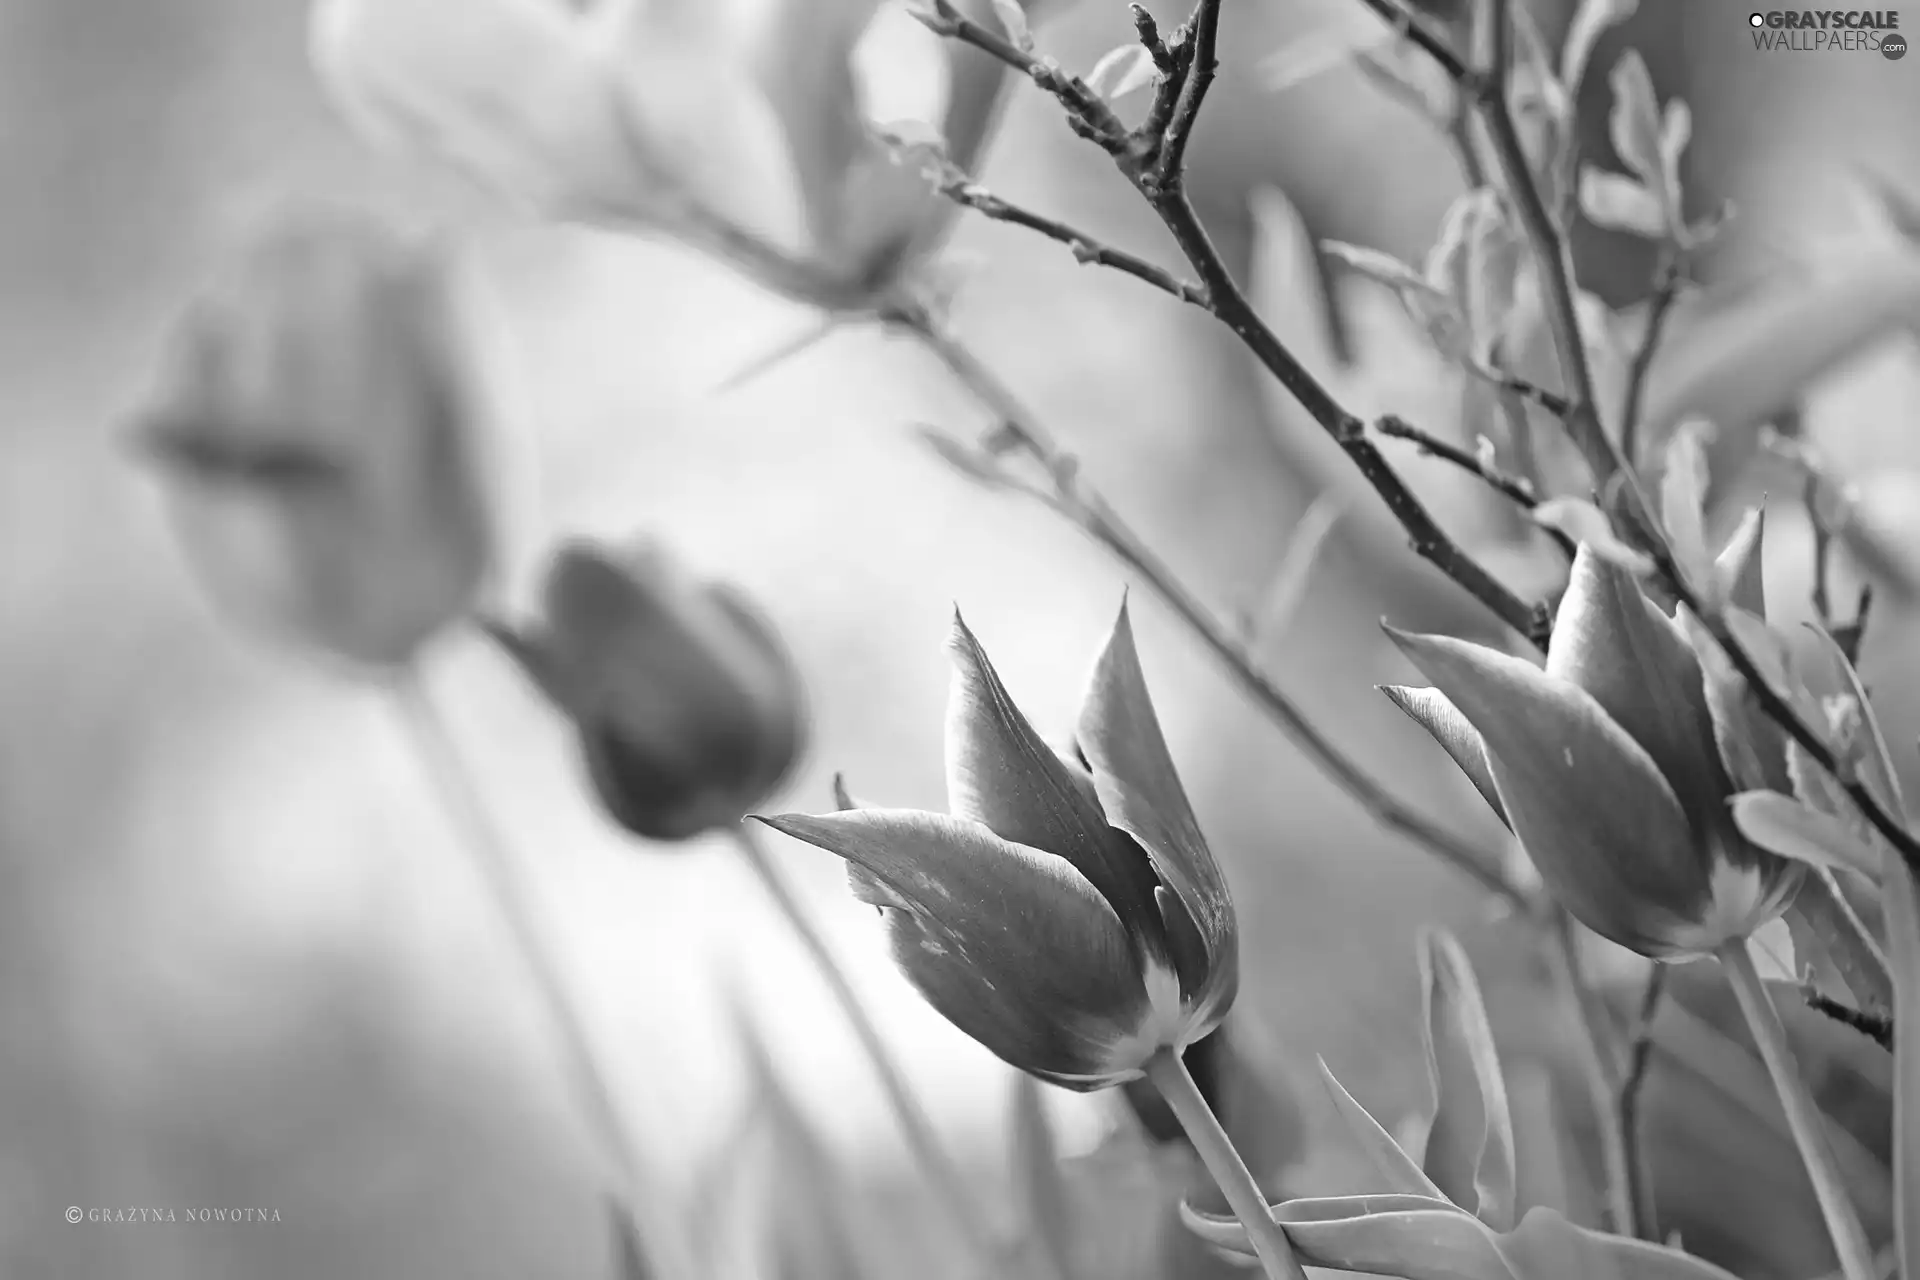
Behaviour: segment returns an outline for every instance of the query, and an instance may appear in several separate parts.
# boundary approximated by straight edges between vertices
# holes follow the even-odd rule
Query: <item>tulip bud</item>
[[[856,891],[885,915],[896,962],[939,1012],[1004,1060],[1042,1079],[1084,1092],[1137,1078],[1150,1056],[1164,1048],[1181,1050],[1210,1031],[1226,1013],[1237,988],[1237,935],[1231,901],[1176,774],[1151,704],[1124,608],[1100,660],[1080,718],[1078,743],[1086,768],[1051,749],[1019,711],[975,638],[957,617],[950,649],[957,668],[949,706],[947,750],[950,815],[911,810],[859,808],[822,816],[788,814],[764,822],[846,859]]]
[[[162,388],[139,417],[137,440],[164,470],[178,540],[209,590],[222,604],[251,621],[352,660],[381,666],[406,663],[430,636],[471,609],[492,561],[493,532],[478,459],[484,404],[455,262],[441,245],[408,237],[368,214],[311,211],[273,223],[184,317],[167,356]]]
[[[1388,632],[1438,687],[1436,691],[1390,691],[1403,709],[1430,731],[1495,806],[1525,846],[1549,889],[1578,919],[1605,937],[1652,958],[1681,959],[1707,954],[1779,916],[1799,889],[1805,869],[1748,843],[1733,823],[1728,803],[1736,790],[1716,728],[1716,704],[1727,713],[1683,627],[1647,600],[1634,576],[1582,544],[1559,612],[1544,670],[1525,660],[1456,639]],[[1744,548],[1720,567],[1748,600],[1754,584],[1743,572],[1751,551]],[[1776,739],[1743,742],[1747,751],[1780,750]]]
[[[806,731],[800,680],[772,625],[733,588],[690,579],[660,548],[645,544],[619,554],[576,543],[559,550],[544,585],[543,618],[524,633],[496,627],[495,634],[575,726],[594,792],[613,819],[645,839],[677,842],[732,824],[779,787],[801,755]]]

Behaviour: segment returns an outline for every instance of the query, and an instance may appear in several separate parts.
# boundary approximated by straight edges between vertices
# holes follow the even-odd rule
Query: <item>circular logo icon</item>
[[[1758,12],[1750,13],[1749,20],[1750,27],[1759,28],[1765,25],[1765,18],[1763,14]]]
[[[1896,34],[1889,34],[1882,38],[1880,44],[1880,50],[1888,60],[1899,60],[1907,51],[1907,44],[1903,36]]]
[[[69,1206],[65,1213],[66,1220],[70,1223],[76,1223],[80,1222],[83,1216],[83,1210],[78,1206]]]

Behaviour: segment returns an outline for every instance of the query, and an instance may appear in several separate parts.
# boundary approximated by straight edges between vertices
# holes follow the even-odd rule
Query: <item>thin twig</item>
[[[844,968],[801,901],[798,892],[766,848],[753,823],[742,823],[732,832],[742,857],[783,916],[834,996],[871,1063],[913,1155],[962,1235],[992,1268],[1003,1264],[1005,1251],[971,1184],[942,1144],[932,1122]]]
[[[1619,1084],[1617,1109],[1620,1137],[1625,1146],[1624,1171],[1628,1179],[1641,1237],[1656,1242],[1662,1239],[1659,1228],[1657,1198],[1640,1133],[1640,1101],[1653,1057],[1654,1041],[1653,1028],[1663,998],[1668,970],[1664,964],[1655,963],[1648,974],[1627,1048],[1625,1068]]]
[[[1466,63],[1448,42],[1400,0],[1362,0],[1365,4],[1399,33],[1426,52],[1457,82],[1467,82],[1473,77]]]
[[[1462,66],[1448,68],[1465,91],[1475,92],[1509,198],[1527,235],[1546,296],[1546,310],[1570,405],[1564,419],[1571,437],[1587,461],[1597,486],[1603,488],[1620,475],[1629,486],[1634,480],[1599,420],[1594,380],[1578,318],[1570,250],[1535,180],[1507,95],[1512,59],[1512,0],[1484,0],[1491,64],[1476,78]]]
[[[1579,953],[1577,927],[1564,910],[1556,912],[1550,927],[1547,955],[1556,983],[1571,1006],[1580,1040],[1582,1073],[1595,1114],[1607,1197],[1606,1228],[1616,1234],[1639,1235],[1637,1204],[1632,1195],[1633,1180],[1625,1124],[1616,1083],[1624,1072],[1618,1045],[1611,1043],[1615,1029],[1612,1020],[1584,975]]]
[[[1006,201],[986,189],[963,178],[942,180],[936,187],[944,196],[990,219],[1029,229],[1069,247],[1077,262],[1108,267],[1131,276],[1189,304],[1205,308],[1209,302],[1203,289],[1142,258],[1111,246],[1066,223]]]
[[[1663,252],[1649,303],[1645,330],[1629,366],[1620,437],[1620,452],[1629,464],[1637,465],[1638,433],[1640,428],[1649,374],[1664,336],[1665,325],[1679,293],[1683,272],[1678,252],[1671,247]]]
[[[963,344],[937,326],[924,312],[903,309],[891,317],[897,326],[920,342],[992,416],[999,435],[1027,454],[1049,477],[1051,489],[1030,491],[1132,569],[1161,598],[1295,744],[1335,784],[1383,826],[1415,841],[1524,913],[1533,910],[1533,899],[1477,847],[1447,832],[1395,798],[1355,760],[1343,752],[1261,668],[1240,639],[1196,597],[1097,492],[1081,479],[1077,462],[1049,439],[1009,388]]]
[[[1266,370],[1338,444],[1385,503],[1408,536],[1412,549],[1535,645],[1544,648],[1551,626],[1551,612],[1544,602],[1528,602],[1517,595],[1448,536],[1421,501],[1390,466],[1367,435],[1364,421],[1344,407],[1273,332],[1240,288],[1188,199],[1179,170],[1167,167],[1165,142],[1181,119],[1183,102],[1198,110],[1212,71],[1189,66],[1162,139],[1143,139],[1126,131],[1107,107],[1080,82],[1020,50],[943,2],[923,19],[934,31],[989,52],[1033,79],[1062,102],[1077,133],[1099,143],[1153,207],[1200,278],[1210,312],[1236,334]],[[1176,61],[1202,60],[1218,37],[1218,0],[1201,0],[1189,25],[1189,35],[1173,53]]]
[[[1186,151],[1202,105],[1217,72],[1220,13],[1223,0],[1199,0],[1186,28],[1185,51],[1180,57],[1181,82],[1173,110],[1165,126],[1151,174],[1151,186],[1167,196],[1179,192],[1184,186]]]
[[[1808,986],[1804,992],[1804,998],[1809,1008],[1872,1039],[1890,1053],[1894,1048],[1895,1027],[1892,1017],[1859,1009],[1827,996]]]
[[[1505,392],[1513,394],[1563,420],[1572,412],[1572,404],[1564,397],[1530,381],[1485,364],[1473,364],[1468,366],[1468,372]]]
[[[617,1202],[632,1221],[635,1235],[651,1256],[660,1276],[672,1278],[693,1276],[689,1251],[672,1216],[664,1212],[667,1202],[635,1146],[612,1087],[600,1065],[584,1018],[576,1005],[533,905],[532,894],[512,852],[490,815],[421,671],[407,670],[394,688],[406,727],[446,813],[512,941],[556,1034],[571,1093],[617,1181]]]
[[[1421,450],[1472,474],[1523,509],[1531,512],[1540,503],[1530,483],[1487,464],[1477,455],[1443,440],[1395,415],[1386,415],[1375,422],[1375,429],[1384,436],[1408,440],[1418,445]],[[1577,548],[1571,538],[1559,529],[1543,529],[1570,559]]]

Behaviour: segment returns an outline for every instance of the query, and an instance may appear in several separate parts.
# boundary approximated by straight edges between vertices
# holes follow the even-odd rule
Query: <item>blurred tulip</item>
[[[1784,776],[1784,747],[1776,734],[1750,734],[1705,672],[1687,623],[1667,617],[1645,596],[1633,574],[1581,544],[1543,669],[1522,659],[1452,638],[1389,633],[1439,690],[1387,690],[1452,756],[1518,835],[1550,890],[1577,918],[1598,933],[1644,955],[1673,961],[1707,954],[1773,920],[1792,902],[1805,868],[1753,846],[1737,830],[1727,801],[1744,783],[1732,776],[1721,738],[1739,736],[1739,752],[1764,776]],[[1747,571],[1760,537],[1751,523],[1716,569],[1736,605],[1757,603],[1758,575]]]
[[[441,245],[409,237],[369,215],[318,210],[285,217],[260,234],[183,318],[165,360],[161,388],[139,416],[136,440],[165,472],[179,541],[212,595],[247,619],[354,661],[385,666],[406,663],[428,638],[471,608],[489,570],[494,533],[480,478],[478,431],[485,410],[454,261]]]
[[[722,257],[766,286],[813,305],[852,310],[878,302],[932,248],[956,214],[911,162],[900,162],[867,116],[855,52],[872,39],[889,81],[925,90],[944,86],[944,103],[901,133],[918,138],[937,133],[947,158],[965,170],[975,162],[997,118],[1006,80],[1004,64],[957,41],[942,41],[881,0],[610,0],[578,6],[558,0],[318,0],[312,17],[315,64],[345,113],[363,133],[410,154],[429,154],[541,214],[626,229],[668,233]],[[992,0],[957,0],[969,15],[995,26]]]
[[[1226,885],[1202,837],[1157,723],[1124,607],[1099,661],[1079,721],[1079,762],[1065,760],[1044,742],[1016,707],[979,644],[957,616],[950,647],[957,668],[949,706],[947,758],[951,816],[911,810],[860,808],[826,816],[783,815],[764,822],[846,859],[857,893],[885,913],[897,963],[936,1009],[1004,1060],[1050,1082],[1084,1092],[1137,1078],[1149,1057],[1164,1047],[1182,1049],[1211,1030],[1225,1014],[1238,987],[1237,932]]]
[[[780,785],[803,752],[805,725],[800,679],[771,624],[733,588],[692,580],[658,546],[644,545],[616,554],[581,543],[560,549],[545,581],[543,617],[535,628],[519,632],[494,624],[495,635],[576,727],[595,794],[618,824],[647,840],[678,841],[733,824]]]

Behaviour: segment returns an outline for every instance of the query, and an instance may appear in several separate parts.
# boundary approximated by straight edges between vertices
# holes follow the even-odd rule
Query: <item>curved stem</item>
[[[1190,1075],[1180,1054],[1167,1047],[1155,1053],[1145,1066],[1146,1077],[1163,1095],[1235,1214],[1248,1231],[1254,1249],[1269,1280],[1306,1280],[1306,1274],[1282,1226],[1274,1221],[1264,1194]]]
[[[1621,1062],[1609,1032],[1613,1024],[1608,1011],[1586,979],[1579,954],[1577,926],[1569,915],[1559,910],[1550,924],[1548,960],[1571,1008],[1580,1043],[1583,1074],[1593,1109],[1599,1141],[1606,1201],[1607,1229],[1619,1235],[1639,1236],[1643,1228],[1633,1192],[1634,1178],[1625,1118],[1614,1085],[1621,1075]]]
[[[840,1006],[873,1067],[911,1151],[962,1235],[994,1267],[1004,1262],[1002,1244],[963,1173],[942,1144],[932,1122],[844,969],[802,904],[799,895],[750,824],[742,823],[732,830],[738,850],[805,948]]]
[[[1744,938],[1721,947],[1718,954],[1783,1105],[1790,1128],[1814,1188],[1846,1280],[1878,1280],[1874,1259],[1859,1215],[1848,1197],[1821,1114],[1792,1056],[1782,1022],[1750,956]]]
[[[453,734],[419,669],[409,669],[400,676],[394,690],[406,727],[456,837],[467,852],[517,952],[556,1035],[568,1083],[585,1122],[617,1179],[616,1205],[629,1219],[655,1270],[663,1280],[678,1280],[695,1275],[660,1188],[654,1185],[623,1120],[615,1093],[599,1065],[584,1018],[575,1004],[532,905],[532,896],[510,848],[480,799],[480,790],[461,756]]]

